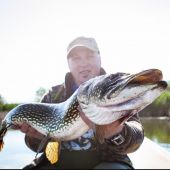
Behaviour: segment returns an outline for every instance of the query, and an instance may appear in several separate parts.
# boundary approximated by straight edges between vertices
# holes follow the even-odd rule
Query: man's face
[[[75,81],[75,82],[78,86],[82,83],[96,76],[100,75],[101,61],[100,55],[96,52],[94,52],[87,48],[83,47],[76,47],[69,53],[68,60],[68,65],[71,73]]]

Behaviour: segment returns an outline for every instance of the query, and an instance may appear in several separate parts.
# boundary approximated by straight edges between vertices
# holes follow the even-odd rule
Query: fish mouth
[[[133,77],[132,75],[132,78],[130,82],[133,83],[139,83],[143,84],[142,83],[146,84],[149,83],[153,83],[151,84],[157,83],[161,81],[162,81],[163,76],[161,71],[157,69],[148,69],[150,70],[146,70],[136,74],[135,73]]]

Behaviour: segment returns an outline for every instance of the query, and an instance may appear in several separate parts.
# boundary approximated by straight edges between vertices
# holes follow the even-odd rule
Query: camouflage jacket
[[[102,144],[101,144],[96,140],[94,132],[91,129],[86,133],[79,138],[71,141],[63,142],[62,143],[62,150],[75,151],[92,150],[96,150],[99,154],[100,160],[103,161],[107,161],[111,162],[115,161],[128,163],[129,165],[133,165],[132,164],[127,154],[133,152],[139,148],[143,141],[144,137],[144,132],[143,127],[140,121],[138,114],[137,114],[132,117],[126,122],[124,127],[120,134],[116,135],[118,136],[117,141],[116,140],[108,139]],[[52,88],[48,93],[44,95],[41,101],[41,102],[46,103],[59,103],[64,101],[70,97],[73,93],[75,91],[73,78],[72,77],[70,73],[67,73],[65,77],[65,83],[52,87]],[[31,140],[27,135],[26,138],[26,143],[28,147],[35,151],[36,151],[37,143],[39,143],[39,141],[35,140]],[[101,74],[105,74],[105,70],[101,69]]]

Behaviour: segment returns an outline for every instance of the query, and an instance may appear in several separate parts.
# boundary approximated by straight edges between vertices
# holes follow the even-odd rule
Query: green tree
[[[36,92],[35,100],[36,102],[40,102],[40,101],[42,97],[47,91],[48,90],[42,87],[40,87]]]

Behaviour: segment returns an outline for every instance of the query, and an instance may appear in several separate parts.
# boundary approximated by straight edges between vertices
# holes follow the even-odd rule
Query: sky
[[[75,38],[79,36],[85,36],[95,38],[100,49],[102,60],[102,65],[108,73],[122,72],[135,73],[146,69],[155,68],[162,70],[164,80],[170,81],[169,65],[170,51],[170,0],[77,0],[0,0],[0,93],[7,103],[21,103],[34,101],[36,91],[41,87],[48,89],[55,85],[63,82],[65,74],[68,70],[66,55],[66,50],[69,43]]]

